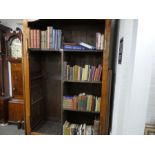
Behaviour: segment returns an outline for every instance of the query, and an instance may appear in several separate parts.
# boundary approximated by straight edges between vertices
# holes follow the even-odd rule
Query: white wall
[[[152,67],[150,67],[152,71],[151,78],[151,83],[149,89],[150,90],[148,104],[147,112],[146,121],[147,124],[155,124],[155,47],[154,49],[155,43],[155,34],[153,32],[155,25],[155,21],[154,21],[151,19],[152,22],[148,21],[148,32],[147,34],[149,39],[148,42],[149,46],[149,50],[147,51],[151,52],[152,61],[151,66]]]
[[[22,19],[0,19],[1,24],[2,24],[11,28],[14,30],[17,28],[15,27],[18,27],[22,29]]]
[[[112,129],[111,134],[144,134],[144,129],[146,113],[149,92],[149,88],[151,73],[150,66],[152,59],[149,51],[145,48],[147,38],[144,38],[148,28],[146,29],[143,22],[136,20],[120,20],[120,29],[118,37],[118,44],[120,39],[120,38],[124,37],[124,47],[123,60],[121,65],[117,64],[116,67],[116,83],[115,88],[114,103]],[[137,39],[137,45],[136,42],[136,37]],[[138,31],[136,30],[138,26]]]

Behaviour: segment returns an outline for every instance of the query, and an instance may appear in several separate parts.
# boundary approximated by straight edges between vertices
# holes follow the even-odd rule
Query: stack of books
[[[30,31],[30,48],[44,48],[42,49],[48,48],[55,49],[59,49],[61,48],[62,36],[62,31],[58,29],[54,29],[53,27],[47,27],[47,30],[41,31],[42,30],[32,29]]]
[[[80,51],[84,50],[87,50],[88,49],[92,50],[97,49],[95,47],[86,43],[82,42],[78,43],[64,43],[64,49],[67,50],[82,50]]]
[[[96,49],[99,50],[103,50],[104,46],[103,47],[104,43],[104,34],[102,34],[99,32],[97,32],[96,35]]]
[[[83,68],[77,65],[71,66],[68,64],[66,63],[68,62],[64,62],[64,80],[68,80],[83,81],[100,81],[101,79],[102,71],[102,67],[100,63],[97,68],[96,66],[85,65],[85,67]]]
[[[63,106],[64,110],[82,111],[87,112],[100,112],[100,109],[101,97],[97,97],[92,95],[87,95],[84,93],[79,94],[78,96],[74,95],[76,96],[64,96],[63,99]]]
[[[80,124],[72,124],[67,121],[66,120],[63,126],[63,135],[94,135],[94,129],[92,125]]]

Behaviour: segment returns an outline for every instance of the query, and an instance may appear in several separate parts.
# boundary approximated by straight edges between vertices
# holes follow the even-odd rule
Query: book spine
[[[67,80],[67,62],[64,62],[64,80]]]
[[[55,30],[55,42],[54,49],[57,49],[57,30]]]
[[[45,31],[44,42],[45,42],[44,45],[45,47],[43,48],[47,48],[47,31]]]
[[[62,40],[61,42],[62,38],[62,30],[60,30],[59,35],[59,49],[61,49],[61,48],[62,44],[61,46]]]
[[[52,42],[52,47],[54,50],[55,46],[55,29],[53,29],[53,33]]]
[[[50,48],[54,48],[52,47],[53,37],[53,27],[51,27],[50,32]]]
[[[50,48],[50,27],[47,27],[47,48]]]
[[[102,34],[101,37],[101,50],[103,50],[104,46],[104,34]]]
[[[34,48],[33,39],[34,41],[33,37],[34,38],[33,30],[30,30],[30,47],[33,48]]]
[[[73,80],[73,67],[70,67],[71,71],[71,80]]]
[[[101,79],[102,71],[102,66],[100,64],[98,68],[99,68],[99,69],[98,81],[102,80]]]
[[[96,35],[96,49],[100,49],[101,41],[101,33],[97,32]]]
[[[39,38],[38,34],[38,30],[36,30],[36,47],[37,49],[39,44],[38,41],[38,36]]]
[[[36,29],[34,29],[33,34],[33,44],[34,48],[36,48],[36,44],[37,40],[36,35]]]

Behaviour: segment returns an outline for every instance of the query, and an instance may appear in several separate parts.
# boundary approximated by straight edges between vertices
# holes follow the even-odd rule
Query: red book
[[[30,48],[33,48],[34,47],[33,42],[33,30],[30,30]]]
[[[102,66],[100,65],[97,67],[99,68],[99,72],[97,80],[100,81],[101,77],[102,70]]]
[[[94,76],[94,81],[96,81],[98,72],[98,68],[96,68]]]
[[[36,30],[36,48],[40,48],[40,30]]]
[[[33,34],[34,38],[33,39],[33,45],[35,49],[37,46],[37,30],[36,29],[32,31],[35,32]]]

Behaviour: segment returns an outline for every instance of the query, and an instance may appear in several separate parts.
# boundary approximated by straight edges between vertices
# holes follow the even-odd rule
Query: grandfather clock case
[[[24,121],[24,104],[23,93],[23,89],[22,70],[22,33],[19,29],[18,31],[10,31],[6,33],[5,39],[7,46],[7,57],[8,61],[10,64],[10,69],[11,81],[10,86],[12,99],[8,102],[8,122],[13,123],[23,123]]]
[[[10,28],[5,26],[1,24],[0,25],[0,123],[5,123],[3,124],[7,123],[8,119],[8,102],[10,98],[9,95],[9,91],[8,74],[8,66],[6,54],[5,40],[5,36],[4,38],[6,32],[10,30]]]

